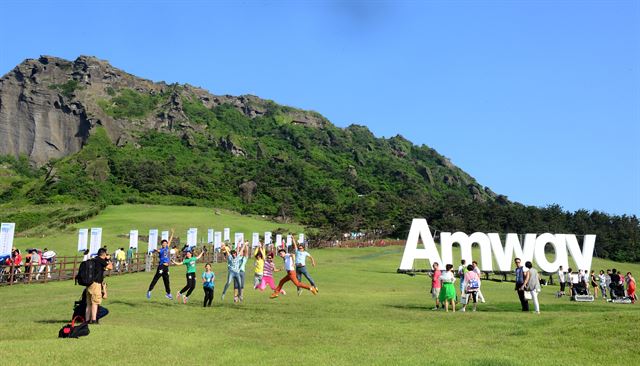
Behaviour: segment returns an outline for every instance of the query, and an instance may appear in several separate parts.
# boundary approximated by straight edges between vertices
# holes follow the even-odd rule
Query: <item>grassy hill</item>
[[[273,365],[292,364],[373,365],[613,365],[635,364],[637,357],[634,352],[640,333],[637,323],[640,313],[639,305],[619,305],[606,303],[599,299],[593,303],[574,303],[553,297],[558,286],[546,286],[540,295],[541,315],[522,313],[512,283],[485,281],[482,286],[487,302],[479,305],[479,312],[449,313],[430,311],[433,304],[428,293],[428,280],[423,276],[411,277],[394,273],[400,260],[402,247],[383,248],[331,249],[311,251],[319,265],[310,270],[321,291],[316,297],[305,291],[299,298],[290,284],[286,288],[290,293],[275,300],[268,299],[268,294],[248,289],[244,304],[234,305],[228,297],[221,303],[220,295],[227,271],[220,263],[213,266],[217,276],[214,306],[205,310],[201,306],[203,292],[199,284],[190,303],[185,305],[163,299],[161,290],[156,290],[151,301],[144,297],[152,272],[109,278],[110,298],[104,302],[112,313],[98,326],[92,326],[90,336],[77,340],[57,340],[57,331],[70,316],[72,300],[80,295],[81,288],[70,282],[0,288],[0,333],[0,358],[5,359],[37,351],[37,357],[20,356],[20,364],[80,365],[91,357],[95,365],[178,363],[183,364],[228,363]],[[640,274],[640,265],[594,260],[595,269],[615,267]],[[175,267],[170,274],[173,292],[184,286],[184,269]]]
[[[275,231],[281,229],[291,233],[297,233],[304,232],[304,228],[297,224],[279,224],[254,215],[241,215],[231,211],[200,207],[149,205],[122,205],[108,207],[96,216],[80,223],[67,226],[63,231],[51,231],[49,235],[33,237],[19,237],[15,239],[14,244],[17,248],[22,249],[37,247],[41,249],[45,246],[61,255],[75,255],[77,247],[78,229],[83,228],[102,227],[103,231],[102,241],[112,252],[117,247],[128,247],[129,242],[128,238],[118,237],[118,235],[128,235],[130,230],[138,230],[140,235],[147,235],[150,229],[168,230],[173,227],[182,243],[186,243],[186,233],[188,228],[194,227],[198,228],[198,240],[207,238],[207,229],[212,228],[220,232],[226,227],[230,227],[232,238],[234,232],[243,232],[246,239],[250,240],[252,232],[260,232],[262,238],[264,231]],[[147,244],[141,241],[138,247],[144,250]]]

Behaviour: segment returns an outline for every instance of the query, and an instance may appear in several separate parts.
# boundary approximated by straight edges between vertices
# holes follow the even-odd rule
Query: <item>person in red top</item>
[[[439,297],[441,286],[440,278],[441,272],[439,269],[439,263],[434,262],[432,266],[433,270],[432,274],[429,275],[432,279],[431,289],[431,293],[432,297],[435,301],[436,306],[431,310],[438,310],[441,306],[439,301]]]
[[[22,264],[22,257],[19,250],[15,248],[12,249],[11,257],[6,261],[6,265],[10,266],[10,271],[13,273],[10,273],[11,277],[12,277],[14,282],[18,281],[17,280],[17,276],[20,272],[20,267]]]
[[[636,283],[635,279],[629,271],[626,275],[627,289],[627,296],[631,299],[632,303],[635,303],[636,299],[636,293],[635,295],[636,289]]]

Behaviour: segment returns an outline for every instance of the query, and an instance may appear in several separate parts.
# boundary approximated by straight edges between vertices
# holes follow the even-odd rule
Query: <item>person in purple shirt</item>
[[[160,250],[153,251],[159,254],[159,261],[156,273],[153,278],[148,289],[147,295],[147,299],[151,299],[151,294],[153,289],[160,277],[162,277],[166,293],[165,297],[171,300],[173,299],[170,289],[169,275],[170,253],[169,244],[172,240],[174,235],[174,231],[172,228],[171,233],[169,240],[162,240]]]

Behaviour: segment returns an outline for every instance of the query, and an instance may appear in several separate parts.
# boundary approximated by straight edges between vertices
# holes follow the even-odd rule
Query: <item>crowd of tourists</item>
[[[11,281],[15,283],[20,281],[29,282],[33,280],[39,281],[41,277],[51,278],[51,272],[56,260],[56,253],[46,248],[42,250],[35,248],[27,249],[24,257],[18,248],[13,247],[10,256],[0,263],[0,282],[7,282]]]
[[[456,311],[457,305],[461,306],[461,311],[465,312],[472,302],[472,311],[476,311],[478,302],[484,303],[485,299],[481,286],[481,272],[476,261],[469,264],[463,259],[460,266],[455,270],[453,264],[446,264],[443,271],[437,262],[432,264],[432,271],[428,274],[431,278],[431,286],[430,293],[435,302],[435,306],[432,310]],[[637,300],[636,291],[636,282],[631,272],[627,272],[624,276],[615,269],[601,270],[597,276],[594,270],[573,272],[571,267],[565,272],[561,265],[558,274],[560,289],[557,296],[564,296],[568,284],[570,296],[588,295],[590,287],[597,299],[599,290],[603,299],[628,298],[633,304]],[[542,280],[539,272],[533,266],[532,261],[526,261],[523,266],[521,258],[515,258],[515,287],[523,312],[530,312],[529,300],[533,302],[533,309],[536,314],[540,314],[540,305],[538,295],[546,281]],[[457,280],[460,286],[454,286]]]

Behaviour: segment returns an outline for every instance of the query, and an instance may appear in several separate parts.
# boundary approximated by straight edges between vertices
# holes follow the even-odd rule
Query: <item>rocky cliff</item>
[[[185,102],[195,102],[210,108],[223,104],[230,104],[250,118],[266,114],[276,103],[249,95],[242,96],[214,95],[202,89],[188,85],[174,85],[142,79],[111,66],[108,62],[87,56],[80,56],[74,62],[51,56],[42,56],[37,59],[27,59],[0,79],[0,135],[2,139],[0,146],[0,155],[26,155],[34,164],[41,165],[52,159],[63,157],[79,151],[98,125],[103,126],[111,140],[118,145],[134,143],[139,132],[151,129],[168,132],[184,133],[190,130],[199,130],[204,127],[193,122],[185,115]],[[320,129],[329,122],[317,113],[286,107],[280,110],[290,123],[299,124]],[[137,105],[127,105],[127,100],[121,93],[141,101],[142,108]]]

